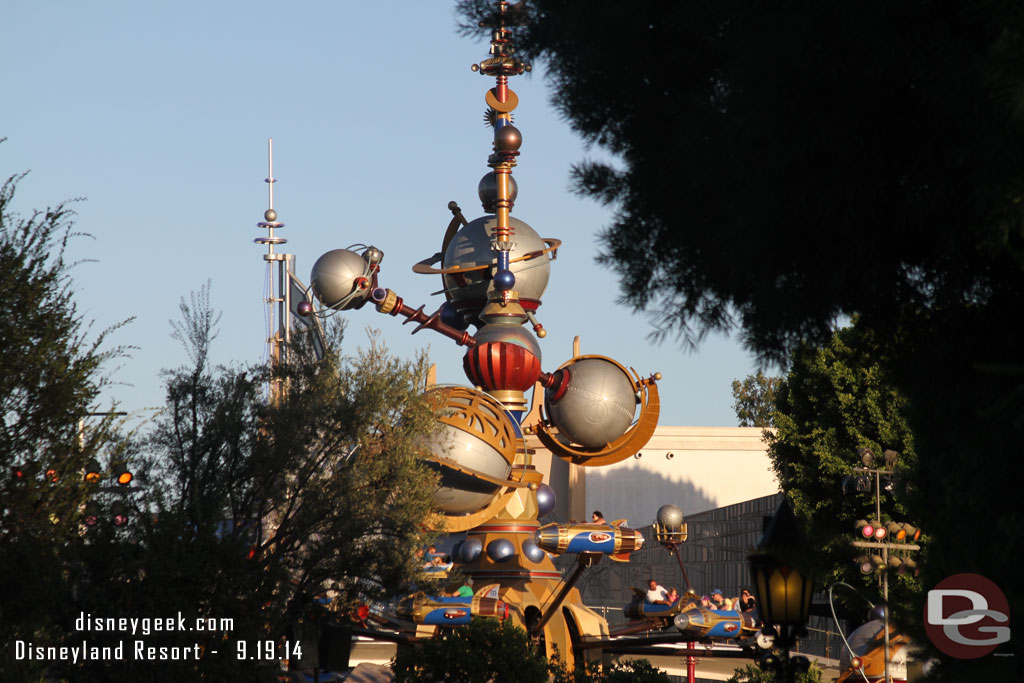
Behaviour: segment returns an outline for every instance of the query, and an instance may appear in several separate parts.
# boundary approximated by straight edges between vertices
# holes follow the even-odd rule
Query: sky
[[[187,354],[171,336],[171,321],[180,319],[179,303],[209,282],[211,306],[223,314],[211,357],[220,364],[257,362],[266,357],[265,248],[252,242],[267,231],[257,227],[267,206],[267,138],[274,138],[274,204],[288,244],[277,250],[296,254],[297,275],[308,284],[310,268],[324,251],[371,243],[384,251],[380,284],[430,313],[441,303],[439,277],[412,274],[412,265],[438,251],[455,199],[469,220],[483,214],[475,192],[491,149],[492,133],[483,123],[484,95],[494,82],[469,69],[487,56],[487,42],[458,35],[452,2],[348,2],[43,1],[14,3],[5,9],[0,54],[3,93],[0,106],[0,172],[5,177],[28,170],[13,203],[22,216],[75,197],[76,229],[91,236],[73,240],[75,301],[94,333],[132,317],[107,344],[133,346],[129,356],[110,367],[115,383],[105,391],[98,409],[118,408],[143,416],[163,404],[161,371],[187,364]],[[733,338],[710,336],[695,353],[671,339],[654,344],[650,318],[620,304],[616,274],[595,262],[598,232],[612,221],[613,209],[570,192],[570,168],[584,159],[608,160],[602,150],[586,146],[552,107],[553,92],[539,63],[533,73],[510,79],[519,101],[514,121],[524,136],[515,176],[520,190],[513,214],[543,236],[563,240],[538,316],[549,334],[541,343],[544,371],[552,371],[571,358],[573,337],[579,335],[582,353],[607,355],[644,376],[660,371],[661,425],[736,426],[730,383],[757,370],[754,360]],[[461,370],[464,349],[427,330],[412,337],[401,321],[367,307],[347,314],[346,353],[367,346],[367,328],[378,329],[391,352],[405,358],[426,347],[442,382],[468,384]]]

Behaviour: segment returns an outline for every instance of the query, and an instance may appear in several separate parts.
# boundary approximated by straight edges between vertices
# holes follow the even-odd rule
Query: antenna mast
[[[284,360],[286,344],[291,340],[291,330],[289,274],[294,269],[294,254],[275,253],[275,246],[286,244],[288,239],[275,235],[275,229],[283,228],[284,224],[277,221],[277,213],[274,207],[274,184],[276,180],[273,176],[273,143],[271,137],[268,141],[268,177],[264,179],[268,186],[268,207],[264,214],[264,220],[257,223],[258,227],[267,229],[268,234],[254,239],[254,243],[267,245],[267,253],[262,256],[268,267],[268,289],[264,300],[267,307],[267,342],[269,362],[272,368]],[[272,400],[277,400],[282,390],[279,380],[272,380],[269,387]]]

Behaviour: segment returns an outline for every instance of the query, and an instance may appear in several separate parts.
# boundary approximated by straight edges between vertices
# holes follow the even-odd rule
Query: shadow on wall
[[[716,507],[715,497],[688,481],[676,481],[638,465],[628,467],[605,471],[601,468],[592,468],[587,471],[586,490],[588,510],[600,509],[608,520],[627,519],[629,527],[636,528],[651,524],[655,518],[658,509],[663,505],[671,503],[681,508],[686,516]]]

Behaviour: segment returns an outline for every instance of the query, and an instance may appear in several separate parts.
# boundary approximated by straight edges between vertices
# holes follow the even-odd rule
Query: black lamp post
[[[800,529],[788,500],[784,499],[767,527],[760,542],[748,558],[765,633],[776,636],[776,644],[782,656],[778,659],[768,656],[759,663],[764,668],[773,668],[785,674],[786,680],[793,682],[796,670],[806,670],[810,662],[804,657],[789,657],[789,650],[799,636],[805,633],[813,590],[813,573],[809,564],[810,556],[808,542]]]

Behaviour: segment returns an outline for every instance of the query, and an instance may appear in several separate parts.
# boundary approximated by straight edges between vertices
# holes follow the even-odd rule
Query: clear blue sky
[[[274,138],[275,206],[303,281],[321,252],[355,243],[373,243],[385,252],[381,281],[415,306],[438,307],[439,277],[413,275],[411,265],[437,251],[450,215],[445,204],[456,199],[470,219],[482,214],[475,192],[490,150],[491,133],[483,124],[484,93],[493,83],[468,68],[487,56],[487,44],[457,36],[451,2],[139,2],[42,0],[6,6],[0,53],[3,88],[0,117],[0,173],[31,172],[19,188],[15,206],[22,214],[77,196],[77,228],[96,237],[74,242],[71,256],[88,260],[73,269],[78,307],[98,330],[134,315],[135,322],[113,335],[112,343],[138,346],[119,368],[107,397],[132,412],[163,403],[160,370],[186,363],[186,355],[170,336],[169,320],[178,318],[178,301],[210,280],[212,304],[224,314],[213,357],[220,363],[259,361],[265,354],[263,247],[253,244],[266,203],[266,140]],[[711,338],[694,354],[671,342],[651,344],[649,319],[616,303],[618,292],[615,276],[595,263],[595,234],[610,221],[610,209],[568,192],[570,165],[603,153],[585,147],[551,107],[552,94],[539,65],[534,74],[511,79],[521,101],[515,117],[524,139],[516,175],[520,194],[513,213],[542,235],[564,240],[539,315],[550,334],[542,342],[544,370],[552,371],[570,357],[573,335],[581,336],[583,352],[608,355],[643,374],[662,372],[662,425],[734,426],[730,382],[755,370],[751,356],[730,339]],[[410,337],[410,327],[368,308],[347,314],[349,351],[365,343],[365,327],[379,328],[392,351],[405,357],[427,344],[441,381],[467,383],[461,371],[462,349],[427,331]]]

